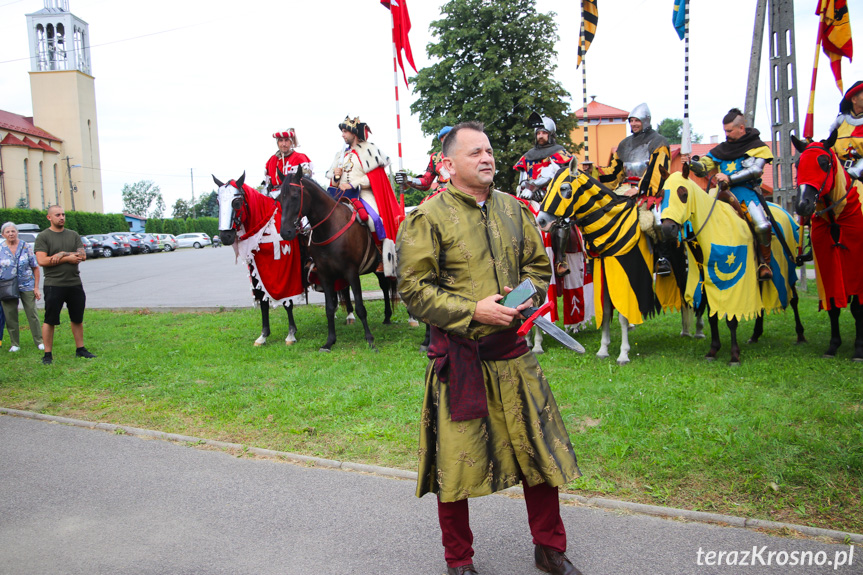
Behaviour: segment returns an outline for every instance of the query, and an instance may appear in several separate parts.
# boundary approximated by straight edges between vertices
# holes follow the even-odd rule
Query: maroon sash
[[[452,421],[465,421],[488,416],[487,397],[481,362],[514,359],[527,353],[529,349],[524,339],[517,335],[517,328],[495,333],[476,340],[467,339],[431,326],[431,337],[427,357],[434,361],[434,368],[439,380],[449,383],[450,412]]]

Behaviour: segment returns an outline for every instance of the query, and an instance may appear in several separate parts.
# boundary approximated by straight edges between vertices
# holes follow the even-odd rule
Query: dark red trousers
[[[534,544],[542,545],[562,553],[566,551],[566,535],[559,508],[558,488],[549,486],[545,482],[532,487],[523,484],[529,524]],[[446,561],[449,568],[471,564],[474,551],[472,547],[473,535],[469,525],[468,499],[443,504],[438,498],[438,512]]]

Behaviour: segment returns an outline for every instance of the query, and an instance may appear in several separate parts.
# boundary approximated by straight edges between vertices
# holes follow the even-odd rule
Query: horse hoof
[[[323,347],[321,347],[320,349],[319,347],[319,352],[331,353],[331,349]]]
[[[417,327],[419,326],[419,322],[418,321],[414,319],[410,319],[408,323],[409,327]]]
[[[835,358],[835,354],[832,354],[826,353],[822,355],[823,360],[824,359],[833,359]]]
[[[698,333],[693,336],[696,339],[705,339],[706,337],[706,335],[702,333],[700,334]]]
[[[705,356],[705,360],[708,362],[712,362],[715,361],[716,358],[711,356]]]
[[[392,321],[388,319],[386,319],[383,321],[383,325],[392,325]]]
[[[531,351],[536,355],[539,355],[544,353],[544,350],[542,349],[535,349]]]
[[[353,319],[348,319],[345,321],[346,325],[353,325],[355,322],[355,320]]]
[[[678,335],[681,337],[692,337],[690,333],[686,332],[682,332]]]
[[[747,340],[747,344],[754,344],[758,343],[758,339],[755,338],[751,338]]]
[[[617,365],[622,366],[626,365],[630,363],[630,360],[626,359],[628,360],[617,360]]]
[[[294,344],[296,342],[294,341],[290,341],[286,340],[285,343],[286,346],[290,346]]]
[[[598,353],[597,352],[596,357],[600,359],[605,359],[609,357],[609,355],[607,354]]]
[[[740,361],[735,361],[731,360],[733,361],[729,361],[728,366],[731,367],[737,367],[741,365]]]
[[[804,344],[808,342],[805,337],[801,335],[802,336],[799,336],[795,344],[798,345]]]
[[[261,342],[261,341],[256,340],[253,345],[256,347],[260,347],[266,344],[266,341]]]

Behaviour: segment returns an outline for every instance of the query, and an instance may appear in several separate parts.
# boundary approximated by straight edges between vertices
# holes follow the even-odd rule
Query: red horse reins
[[[309,244],[319,246],[328,245],[337,239],[347,231],[356,219],[356,211],[352,211],[351,217],[345,225],[341,229],[328,239],[322,242],[315,242],[311,240],[311,233],[310,235]],[[300,205],[298,213],[298,217],[294,224],[299,229],[299,218],[303,216],[304,188],[301,180],[300,185],[289,181],[289,185],[300,188]],[[336,199],[332,209],[321,221],[311,227],[309,231],[313,231],[318,227],[328,220],[333,214],[336,208],[339,204],[339,200],[344,193],[340,191],[339,198]]]

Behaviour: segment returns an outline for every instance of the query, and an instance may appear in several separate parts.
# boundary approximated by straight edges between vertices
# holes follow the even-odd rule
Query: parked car
[[[152,234],[140,233],[136,233],[131,235],[141,240],[141,251],[144,253],[152,253],[158,251],[158,241]]]
[[[36,236],[38,232],[36,233],[26,232],[22,232],[19,230],[18,238],[19,236],[19,241],[23,241],[27,243],[31,250],[31,252],[34,251],[35,243]]]
[[[89,239],[85,237],[81,237],[81,240],[84,246],[85,250],[85,254],[88,259],[95,258],[95,253],[93,249],[92,243]]]
[[[104,257],[103,250],[103,246],[100,240],[96,239],[92,236],[82,236],[82,241],[87,240],[90,244],[93,251],[93,258]],[[88,251],[88,253],[88,259],[90,256]]]
[[[154,234],[154,236],[158,242],[158,248],[159,250],[167,252],[175,250],[178,246],[178,242],[174,235],[170,234]]]
[[[94,240],[100,244],[102,248],[102,253],[103,257],[109,257],[130,254],[130,247],[110,234],[94,234],[86,237],[89,239]]]
[[[111,234],[110,234],[123,244],[124,248],[128,246],[129,248],[127,253],[136,254],[141,252],[141,244],[140,239],[133,237],[129,232],[116,232]]]
[[[203,248],[205,246],[211,245],[212,242],[207,233],[186,233],[176,236],[179,248],[186,247]]]

